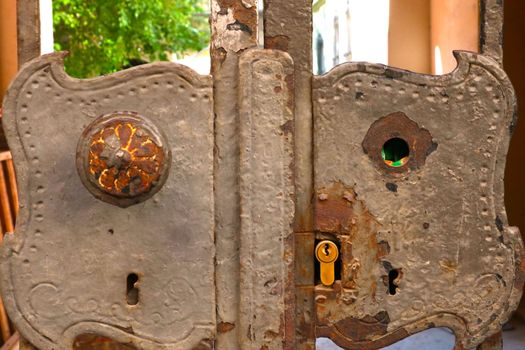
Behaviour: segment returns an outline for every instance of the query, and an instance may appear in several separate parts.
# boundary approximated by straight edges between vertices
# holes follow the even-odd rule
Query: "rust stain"
[[[390,253],[390,246],[388,242],[386,241],[382,241],[378,243],[378,255],[380,258],[384,257]]]
[[[290,39],[288,36],[282,35],[278,35],[274,36],[265,36],[265,48],[279,50],[287,52],[289,51],[289,45]]]
[[[386,240],[378,241],[378,235],[381,225],[368,209],[365,202],[360,199],[354,188],[338,181],[332,183],[325,187],[317,189],[315,203],[315,229],[322,234],[332,234],[340,247],[341,280],[336,281],[331,288],[320,286],[315,286],[316,332],[320,332],[346,346],[350,349],[359,349],[376,348],[375,344],[371,345],[377,338],[387,334],[387,328],[390,320],[387,313],[383,311],[377,314],[358,319],[343,316],[351,312],[347,307],[362,299],[374,302],[376,298],[378,283],[382,276],[388,284],[388,275],[382,275],[382,267],[385,263],[384,259],[390,252],[390,245]],[[400,330],[384,337],[386,340],[406,336],[406,330]],[[399,273],[395,281],[398,285],[402,277],[401,269],[396,269]]]
[[[520,289],[521,291],[524,287],[525,279],[525,255],[518,256],[518,260],[516,268],[516,273],[515,284],[516,288]]]
[[[376,317],[382,317],[383,313],[380,313],[374,317],[370,316],[360,320],[352,319],[350,318],[342,321],[341,327],[357,327],[353,331],[356,336],[365,336],[364,340],[352,340],[342,336],[345,329],[339,329],[323,327],[316,328],[317,336],[320,337],[327,337],[333,340],[339,346],[349,350],[373,350],[382,348],[397,342],[409,336],[411,334],[406,330],[401,328],[391,333],[387,334],[383,332],[385,325],[382,325],[380,320],[379,322]],[[366,335],[366,331],[370,332],[384,333],[382,334],[370,339]],[[372,324],[367,325],[367,321],[372,321]]]
[[[296,319],[295,315],[296,309],[295,269],[295,238],[293,232],[285,238],[285,247],[284,258],[287,263],[286,272],[286,288],[283,288],[285,306],[284,319],[281,320],[279,331],[283,336],[283,350],[295,350],[295,335]]]
[[[272,340],[280,336],[281,335],[277,332],[271,330],[267,330],[264,334],[265,339],[270,340]],[[282,328],[282,323],[281,326],[280,328]]]
[[[349,236],[341,236],[340,239],[341,251],[342,271],[341,275],[342,279],[341,283],[343,288],[348,289],[357,290],[357,280],[361,265],[359,260],[353,256],[352,243]]]
[[[220,322],[217,326],[217,332],[221,333],[225,333],[229,332],[235,328],[235,324],[234,323],[224,322]]]
[[[284,81],[285,81],[288,93],[287,107],[292,111],[296,110],[295,109],[295,94],[293,93],[295,90],[295,81],[294,74],[287,74],[285,77]]]
[[[294,129],[294,125],[293,121],[290,120],[280,126],[281,131],[286,135],[291,134],[293,134]]]
[[[372,298],[372,300],[376,301],[377,287],[377,283],[376,281],[372,281],[371,289],[370,290]]]
[[[458,263],[454,261],[448,260],[441,260],[439,263],[441,268],[443,272],[448,273],[454,273],[456,272],[458,267]]]
[[[502,343],[503,339],[502,337],[502,333],[501,331],[487,338],[478,348],[480,350],[487,350],[502,349]]]
[[[362,319],[358,319],[350,317],[344,319],[336,323],[335,327],[340,333],[344,334],[356,342],[366,341],[378,336],[385,335],[387,332],[388,324],[390,323],[390,319],[388,313],[383,311],[374,316],[366,316]]]
[[[258,19],[256,6],[246,7],[242,0],[214,0],[214,4],[212,8],[218,8],[211,16],[212,29],[211,47],[212,67],[212,72],[218,72],[226,59],[228,52],[238,55],[246,49],[256,46],[257,42],[257,23]],[[227,33],[233,33],[240,32],[244,36],[241,43],[239,38],[234,37],[227,39]],[[227,18],[229,23],[220,24],[219,18]]]
[[[231,10],[234,18],[239,27],[232,30],[243,30],[249,32],[250,36],[256,32],[257,24],[257,13],[255,7],[248,8],[243,4],[241,0],[216,0],[222,11],[226,11]]]
[[[153,137],[148,130],[132,122],[123,120],[115,120],[106,125],[91,137],[88,158],[88,176],[91,182],[104,192],[117,197],[132,197],[149,192],[161,176],[165,160],[163,147],[155,142]]]
[[[315,230],[320,232],[329,233],[333,233],[337,235],[347,235],[351,236],[356,233],[357,225],[368,230],[369,233],[374,233],[372,227],[376,225],[377,221],[373,216],[366,208],[364,203],[358,199],[357,193],[351,188],[347,188],[340,182],[336,182],[325,188],[318,189],[315,204]]]
[[[115,341],[112,339],[92,334],[84,334],[77,336],[73,343],[72,350],[84,350],[88,349],[93,350],[136,350],[137,348],[131,344],[126,344]]]
[[[369,129],[362,143],[363,151],[367,154],[377,167],[386,173],[392,175],[401,174],[410,169],[414,170],[419,168],[425,164],[426,159],[431,153],[437,149],[437,144],[433,141],[432,136],[428,130],[422,128],[405,114],[401,112],[396,112],[383,117],[375,121]],[[404,165],[397,167],[393,167],[386,164],[382,157],[382,150],[385,143],[389,140],[395,138],[399,138],[403,140],[408,144],[409,150],[409,154],[408,159]]]

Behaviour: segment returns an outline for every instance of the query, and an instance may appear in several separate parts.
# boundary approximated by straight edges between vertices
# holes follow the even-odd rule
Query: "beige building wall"
[[[390,0],[389,65],[421,73],[433,74],[451,72],[456,66],[456,61],[452,54],[452,50],[465,50],[477,52],[479,44],[479,0]],[[442,69],[437,69],[436,62],[442,62]],[[437,60],[436,53],[441,53],[441,60]],[[438,52],[435,47],[439,47]]]
[[[430,35],[430,0],[391,0],[390,5],[389,55],[389,65],[421,73],[431,73],[431,61],[430,52],[431,48]]]
[[[479,52],[479,0],[431,0],[431,25],[430,25],[432,68],[433,73],[439,72],[446,73],[453,71],[458,63],[453,56],[452,51],[458,49],[475,52]],[[441,61],[433,54],[440,50],[441,56],[442,68],[435,65]]]
[[[16,5],[16,0],[0,0],[0,103],[11,80],[17,72],[17,39],[16,20],[17,16]]]

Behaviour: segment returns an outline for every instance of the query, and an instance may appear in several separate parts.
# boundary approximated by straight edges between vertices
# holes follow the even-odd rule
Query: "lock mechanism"
[[[335,281],[335,263],[339,256],[339,250],[337,246],[334,242],[328,240],[324,240],[317,244],[315,251],[315,255],[320,264],[320,278],[323,285],[328,286],[332,286]]]

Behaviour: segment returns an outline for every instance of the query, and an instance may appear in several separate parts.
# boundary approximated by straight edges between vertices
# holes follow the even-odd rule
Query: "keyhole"
[[[396,294],[398,290],[398,283],[399,283],[398,279],[400,276],[400,271],[397,269],[393,269],[389,271],[388,276],[389,284],[388,282],[389,294],[392,295],[396,295]]]
[[[130,305],[137,305],[139,301],[139,290],[137,286],[139,279],[138,275],[134,273],[132,273],[127,276],[127,294],[126,292],[127,300],[127,304]]]
[[[324,253],[327,257],[330,256],[330,246],[329,244],[325,244],[324,247]]]

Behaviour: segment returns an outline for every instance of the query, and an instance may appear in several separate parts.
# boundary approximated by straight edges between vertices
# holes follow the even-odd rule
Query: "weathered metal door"
[[[265,1],[265,49],[256,49],[257,17],[255,1],[213,0],[212,5],[212,76],[201,76],[183,66],[158,62],[84,82],[67,77],[62,68],[63,54],[44,55],[23,68],[5,99],[4,125],[17,168],[22,204],[16,233],[7,238],[2,248],[2,292],[8,312],[23,336],[40,349],[69,349],[77,335],[93,332],[142,349],[314,349],[316,337],[329,337],[344,349],[378,349],[429,327],[447,327],[455,331],[458,350],[475,347],[499,332],[520,299],[524,278],[525,262],[520,232],[508,226],[503,201],[503,172],[508,144],[516,119],[514,90],[501,67],[502,4],[496,0],[481,1],[482,27],[481,54],[457,52],[458,68],[449,75],[432,77],[367,63],[345,63],[323,76],[311,76],[311,1]]]

